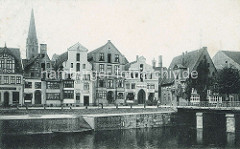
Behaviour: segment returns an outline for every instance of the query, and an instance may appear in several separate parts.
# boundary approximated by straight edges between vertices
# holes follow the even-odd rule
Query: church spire
[[[32,8],[31,15],[30,24],[28,34],[26,48],[26,58],[29,59],[37,55],[38,53],[38,43],[36,30],[35,23],[34,12]]]
[[[31,12],[30,26],[29,27],[28,38],[35,39],[37,39],[36,31],[35,22],[34,13],[33,8]]]

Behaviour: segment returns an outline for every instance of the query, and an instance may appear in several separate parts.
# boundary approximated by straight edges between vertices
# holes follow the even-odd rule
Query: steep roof
[[[77,50],[86,52],[89,50],[87,48],[82,45],[78,42],[72,46],[68,48],[69,51],[73,50]]]
[[[174,57],[170,65],[168,70],[168,74],[173,72],[171,71],[176,67],[182,69],[190,68],[189,69],[190,73],[194,68],[199,60],[200,56],[206,51],[208,50],[206,49],[208,48],[204,47],[198,50],[188,52],[184,53],[181,55]],[[168,77],[163,78],[162,83],[163,84],[172,84],[174,81],[174,75],[171,75],[171,77],[167,76]]]
[[[105,47],[109,45],[109,44],[114,47],[124,58],[124,63],[129,63],[129,62],[124,55],[122,55],[122,54],[115,46],[109,39],[108,42],[102,46],[88,53],[88,58],[93,56],[95,53],[99,53],[101,50],[105,49]]]
[[[235,62],[239,64],[240,66],[240,52],[238,51],[221,51]]]
[[[20,50],[18,48],[14,48],[0,47],[0,54],[1,54],[5,53],[10,55],[14,57],[16,64],[16,69],[15,67],[16,73],[21,73],[23,72],[21,58],[20,54]]]
[[[55,69],[57,69],[61,66],[63,62],[68,60],[68,52],[66,52],[64,53],[57,57],[59,58],[56,59],[55,66],[54,65]]]
[[[23,64],[23,67],[24,69],[31,66],[37,59],[41,59],[45,58],[49,60],[50,60],[47,54],[44,54],[44,56],[41,54],[39,54],[34,57],[28,60],[29,59],[24,59],[22,60]]]
[[[180,67],[184,67],[189,68],[189,69],[191,72],[198,61],[200,57],[203,53],[205,50],[206,52],[206,48],[203,48],[198,50],[187,52],[185,53],[176,57],[174,57],[169,67],[169,69],[173,69],[176,65]]]
[[[57,61],[56,60],[59,56],[59,55],[55,53],[55,55],[54,53],[51,60],[53,61]]]
[[[130,66],[138,61],[132,61],[134,62],[127,63],[125,66],[125,70],[129,70]]]

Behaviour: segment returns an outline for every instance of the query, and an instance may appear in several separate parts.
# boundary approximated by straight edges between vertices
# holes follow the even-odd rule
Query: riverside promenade
[[[18,108],[0,109],[0,131],[7,135],[16,134],[40,134],[60,132],[78,132],[83,129],[87,129],[96,131],[101,130],[124,129],[138,128],[155,127],[159,127],[167,125],[171,125],[171,119],[173,115],[176,111],[171,108],[162,108],[155,106],[136,106],[128,107],[121,106],[117,107],[106,107],[102,108],[96,107],[81,108],[83,107],[69,108],[63,108],[51,107],[43,109],[34,107],[26,109]]]

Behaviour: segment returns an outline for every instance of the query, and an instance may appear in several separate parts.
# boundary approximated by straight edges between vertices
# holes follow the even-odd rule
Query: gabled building
[[[118,74],[121,72],[125,70],[125,66],[128,62],[128,61],[124,55],[114,46],[110,40],[107,43],[99,48],[88,53],[88,60],[92,65],[92,70],[98,74],[104,74],[102,75],[97,75],[97,79],[94,83],[94,89],[93,94],[97,104],[101,103],[103,104],[107,104],[122,103],[123,101],[124,100],[118,98],[123,98],[121,97],[123,96],[118,94],[124,93],[124,87],[125,85],[121,82],[124,82],[124,78],[123,78]]]
[[[126,64],[125,69],[126,69],[125,78],[126,78],[125,83],[125,96],[124,94],[127,103],[131,103],[144,104],[147,102],[153,102],[154,100],[158,100],[158,75],[153,72],[155,72],[154,68],[150,65],[146,64],[146,60],[143,56],[139,57],[137,55],[136,61]]]
[[[184,53],[181,55],[174,58],[173,59],[169,67],[168,71],[166,71],[166,73],[165,77],[162,82],[161,87],[161,102],[162,104],[171,105],[175,105],[179,102],[185,102],[185,99],[182,98],[182,93],[185,92],[186,82],[186,78],[187,78],[186,74],[189,74],[186,72],[190,72],[189,73],[190,76],[191,72],[196,71],[199,64],[204,60],[208,61],[207,62],[208,68],[209,70],[208,77],[213,77],[216,75],[217,71],[210,57],[206,47],[201,48],[201,49],[189,52]]]
[[[88,106],[94,104],[94,101],[92,96],[93,84],[92,80],[91,79],[92,70],[92,66],[87,60],[87,54],[88,50],[83,46],[79,43],[77,43],[69,48],[68,48],[67,52],[64,53],[57,57],[55,63],[55,70],[56,70],[62,74],[61,80],[63,84],[62,89],[62,93],[63,93],[62,97],[63,99],[62,103],[67,106]]]
[[[240,70],[240,52],[238,51],[218,51],[212,59],[215,66],[217,70],[220,70],[224,68],[225,67],[232,67],[236,69]]]
[[[35,22],[34,17],[33,10],[32,10],[30,23],[28,35],[26,45],[26,59],[22,59],[24,73],[23,74],[25,80],[24,91],[24,104],[47,104],[45,103],[46,95],[45,90],[46,82],[44,82],[46,77],[46,72],[48,72],[52,70],[52,64],[47,53],[47,45],[45,44],[40,44],[40,53],[38,50],[38,42],[36,32]]]
[[[23,101],[22,96],[23,98],[23,72],[20,54],[20,50],[16,48],[9,48],[5,46],[6,47],[0,48],[0,105],[7,107],[11,105],[23,105]]]

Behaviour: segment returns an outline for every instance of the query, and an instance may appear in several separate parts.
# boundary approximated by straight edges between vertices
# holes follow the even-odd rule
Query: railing
[[[220,96],[209,96],[208,99],[209,103],[216,103],[214,104],[218,103],[222,103],[222,97]]]
[[[219,102],[221,101],[217,102],[201,101],[199,102],[181,102],[180,101],[179,106],[189,106],[204,107],[240,107],[240,101],[225,101]]]

